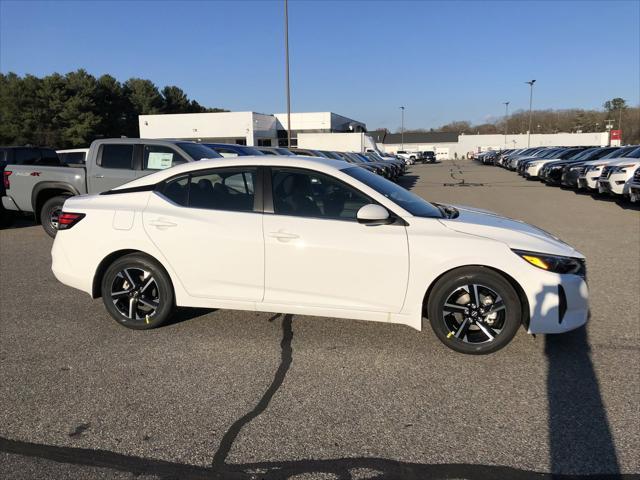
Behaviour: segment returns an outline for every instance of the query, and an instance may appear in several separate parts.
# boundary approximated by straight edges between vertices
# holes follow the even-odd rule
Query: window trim
[[[199,210],[218,212],[251,213],[263,213],[262,209],[263,203],[263,190],[261,174],[262,167],[255,165],[245,165],[243,166],[229,166],[194,170],[174,175],[162,181],[155,185],[151,186],[151,190],[176,207]],[[190,199],[191,179],[195,176],[201,176],[226,170],[232,170],[236,171],[239,169],[256,170],[256,178],[254,186],[254,196],[252,210],[235,210],[206,208],[202,208],[190,206]],[[187,205],[182,205],[178,204],[164,194],[167,184],[182,178],[187,178],[188,189],[187,192]]]

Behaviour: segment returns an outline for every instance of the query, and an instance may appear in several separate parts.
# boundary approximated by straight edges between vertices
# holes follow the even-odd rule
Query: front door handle
[[[297,239],[299,238],[299,235],[285,232],[283,231],[279,231],[277,232],[270,232],[269,235],[270,237],[278,239],[279,241],[286,242],[290,240]]]
[[[95,175],[95,178],[104,178],[104,175]]]
[[[150,220],[148,224],[155,227],[159,229],[164,229],[177,226],[177,224],[164,219],[159,218],[159,219]]]

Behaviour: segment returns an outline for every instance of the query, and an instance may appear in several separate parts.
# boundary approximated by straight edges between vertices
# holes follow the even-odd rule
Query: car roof
[[[180,143],[184,143],[197,144],[197,143],[189,140],[169,139],[160,139],[138,138],[132,138],[125,137],[121,138],[98,139],[93,142],[97,145],[104,144],[138,144],[151,143],[163,145],[174,145]]]
[[[221,158],[205,159],[197,161],[184,163],[140,178],[115,188],[114,190],[125,188],[132,188],[156,184],[171,177],[196,171],[216,168],[254,166],[266,166],[283,167],[306,168],[328,173],[352,167],[349,163],[339,160],[320,157],[275,155],[271,156],[262,155],[258,156],[248,156]]]

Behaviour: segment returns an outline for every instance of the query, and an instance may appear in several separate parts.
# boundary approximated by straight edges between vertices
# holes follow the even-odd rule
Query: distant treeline
[[[58,148],[86,147],[93,139],[124,136],[135,137],[139,135],[138,118],[139,114],[217,112],[226,110],[204,107],[194,100],[190,100],[182,90],[175,86],[167,86],[160,90],[151,80],[132,78],[122,83],[109,75],[103,75],[97,78],[81,69],[64,75],[54,74],[40,78],[30,75],[21,77],[13,73],[0,74],[0,145],[22,145],[27,144],[47,146]]]
[[[621,122],[623,134],[623,142],[627,144],[640,144],[640,107],[629,107],[622,98],[616,98],[604,103],[603,110],[568,109],[560,110],[533,110],[531,133],[584,132],[604,132],[609,122],[617,130]],[[418,129],[413,131],[423,131],[452,132],[468,134],[503,134],[505,130],[505,118],[500,118],[493,122],[474,125],[467,121],[456,121],[431,130]],[[509,115],[507,129],[510,134],[526,133],[529,125],[529,111],[520,110]]]

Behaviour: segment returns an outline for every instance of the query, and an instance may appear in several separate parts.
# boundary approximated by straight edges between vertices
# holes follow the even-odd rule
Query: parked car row
[[[539,180],[550,185],[589,191],[596,193],[628,198],[633,202],[640,202],[640,145],[596,147],[581,146],[567,147],[540,147],[484,152],[475,156],[476,160],[487,165],[495,165],[513,171],[530,180]]]
[[[184,163],[210,158],[275,155],[329,158],[344,161],[382,176],[396,182],[405,172],[409,162],[373,151],[364,153],[324,151],[298,148],[258,147],[231,144],[211,143],[198,143],[187,141],[120,138],[95,140],[88,149],[59,150],[29,147],[0,147],[0,164],[3,180],[0,192],[2,199],[2,222],[8,219],[7,211],[33,214],[49,235],[56,236],[63,204],[71,196],[103,192],[143,176]]]

